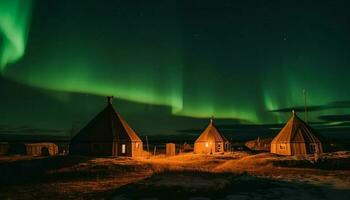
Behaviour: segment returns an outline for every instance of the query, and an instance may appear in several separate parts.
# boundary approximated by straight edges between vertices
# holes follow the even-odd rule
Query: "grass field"
[[[147,159],[111,158],[96,158],[72,156],[42,157],[15,156],[9,157],[0,157],[0,199],[139,199],[143,197],[161,199],[252,199],[278,199],[282,198],[291,199],[346,199],[350,194],[350,152],[340,152],[324,155],[318,163],[313,163],[307,160],[299,160],[293,157],[287,157],[277,156],[267,153],[254,154],[246,152],[236,152],[222,155],[197,155],[190,153],[169,157],[161,155]]]

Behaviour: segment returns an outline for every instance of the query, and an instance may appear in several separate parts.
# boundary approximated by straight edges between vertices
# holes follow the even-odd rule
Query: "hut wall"
[[[194,145],[194,153],[202,154],[206,154],[215,153],[216,147],[216,143],[204,142],[196,142]]]
[[[70,154],[75,155],[81,155],[102,156],[120,156],[135,157],[142,156],[143,148],[143,143],[141,142],[132,142],[128,141],[122,142],[123,141],[120,141],[116,142],[109,142],[101,143],[103,142],[93,143],[76,143],[71,145],[70,148]]]
[[[307,144],[300,142],[293,142],[295,143],[271,143],[271,153],[273,153],[281,155],[305,155],[314,153],[311,149],[311,144]],[[323,153],[322,144],[318,143],[317,142],[318,151],[319,153]],[[284,145],[285,144],[286,148],[281,148],[281,144],[283,147]]]
[[[271,153],[275,153],[276,155],[277,151],[277,144],[275,143],[271,143],[271,148],[270,146],[271,152]]]
[[[141,157],[143,152],[143,143],[141,142],[132,142],[132,157]]]
[[[26,144],[26,151],[28,155],[37,156],[42,156],[57,155],[58,153],[58,147],[56,144],[50,143],[40,143],[38,144]]]
[[[307,153],[306,144],[304,143],[290,143],[291,149],[291,154],[289,155],[306,155]]]
[[[50,154],[53,155],[57,155],[59,153],[59,149],[57,145],[53,145],[55,146],[51,146],[53,147],[49,149]]]
[[[41,150],[40,146],[26,145],[26,151],[28,155],[36,156],[40,156],[41,154]]]
[[[273,153],[281,155],[291,155],[291,148],[290,143],[272,143],[271,146],[271,153]]]
[[[117,156],[118,154],[118,143],[117,142],[113,142],[112,145],[112,156]]]
[[[76,155],[87,155],[91,154],[90,143],[82,142],[78,143],[71,143],[69,146],[69,154]]]
[[[206,154],[210,152],[209,148],[205,146],[205,142],[196,142],[194,145],[194,153],[201,154]]]
[[[69,150],[70,152],[69,153],[73,155],[82,155],[89,156],[87,155],[94,156],[111,156],[113,155],[112,148],[112,142],[74,142],[70,144]]]
[[[113,143],[111,142],[95,142],[91,143],[86,144],[88,145],[83,145],[81,150],[82,150],[83,155],[87,155],[102,156],[112,156],[113,154],[112,149]],[[84,149],[84,147],[87,147],[87,149]]]

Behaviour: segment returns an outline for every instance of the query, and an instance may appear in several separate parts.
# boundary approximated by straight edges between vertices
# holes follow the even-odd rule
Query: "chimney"
[[[107,103],[108,105],[112,105],[113,100],[113,96],[107,96]]]

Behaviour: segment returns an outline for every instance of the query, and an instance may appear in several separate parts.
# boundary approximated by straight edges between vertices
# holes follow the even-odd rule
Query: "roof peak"
[[[212,124],[214,119],[214,116],[211,116],[210,120],[210,124]]]

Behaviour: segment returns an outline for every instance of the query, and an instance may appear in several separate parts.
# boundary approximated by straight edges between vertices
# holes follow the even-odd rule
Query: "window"
[[[221,151],[221,145],[219,143],[217,146],[218,151]]]
[[[126,153],[126,145],[124,144],[122,144],[122,152],[123,154]]]
[[[207,149],[209,145],[207,141],[205,145],[206,147]]]
[[[316,152],[316,144],[310,144],[310,153],[312,153]]]
[[[139,146],[139,143],[136,143],[136,147],[138,150]]]
[[[280,144],[279,149],[284,150],[286,149],[286,144]]]

